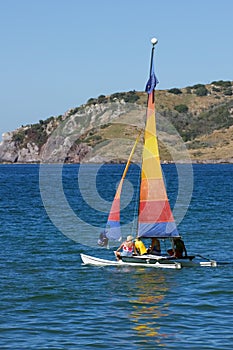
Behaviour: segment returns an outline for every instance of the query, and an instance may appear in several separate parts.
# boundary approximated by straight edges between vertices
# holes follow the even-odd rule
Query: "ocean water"
[[[94,267],[81,265],[80,252],[107,258],[113,258],[112,250],[103,250],[94,245],[90,247],[84,244],[83,235],[76,235],[76,241],[71,240],[55,226],[53,218],[45,209],[39,184],[39,165],[0,165],[0,212],[1,216],[0,231],[1,248],[0,253],[1,275],[0,286],[0,349],[117,349],[121,348],[141,350],[162,348],[167,349],[231,349],[233,342],[232,324],[233,304],[232,209],[233,203],[233,165],[228,164],[214,165],[207,164],[193,166],[194,179],[193,184],[194,188],[188,210],[179,225],[179,230],[185,241],[188,252],[208,256],[222,263],[217,268],[197,267],[178,270],[145,268]],[[64,195],[73,213],[89,226],[82,226],[88,233],[91,226],[97,231],[103,226],[107,216],[105,201],[109,206],[114,194],[113,178],[119,179],[122,172],[122,165],[109,165],[98,168],[95,184],[100,198],[104,207],[102,213],[98,206],[101,201],[97,197],[95,206],[83,193],[91,188],[87,175],[92,173],[92,166],[85,166],[81,193],[79,189],[77,179],[79,167],[75,165],[66,165],[62,171]],[[163,169],[172,206],[174,206],[179,192],[176,170],[174,165],[164,165]],[[56,209],[61,221],[67,221],[66,211],[58,211],[64,204],[56,200],[49,202],[50,210]],[[136,188],[130,203],[126,203],[122,219],[129,223],[128,212],[133,211],[132,206],[136,193]],[[48,179],[54,188],[59,187],[50,174]],[[80,228],[76,221],[72,231],[78,233]],[[187,178],[186,184],[191,186],[191,179]],[[137,186],[134,177],[132,182]],[[129,186],[129,192],[134,188]],[[182,207],[182,200],[178,206]]]

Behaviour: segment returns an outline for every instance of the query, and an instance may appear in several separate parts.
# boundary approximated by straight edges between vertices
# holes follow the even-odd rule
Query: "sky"
[[[80,106],[90,98],[130,90],[143,91],[148,77],[151,45],[150,41],[153,36],[159,39],[155,51],[155,69],[159,82],[158,89],[180,88],[200,83],[206,84],[216,80],[233,80],[233,0],[197,0],[193,1],[181,0],[29,0],[0,0],[0,41],[1,45],[0,64],[0,135],[24,125],[36,123],[51,116],[57,116],[65,113],[68,109]]]

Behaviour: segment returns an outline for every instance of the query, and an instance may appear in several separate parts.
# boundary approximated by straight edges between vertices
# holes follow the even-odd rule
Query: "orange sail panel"
[[[144,138],[144,144],[142,160],[140,193],[139,213],[138,224],[138,237],[170,237],[179,236],[173,216],[167,196],[166,189],[164,184],[160,160],[156,130],[155,108],[154,97],[154,91],[155,83],[154,87],[150,85],[148,97],[147,115]],[[155,76],[150,76],[149,82],[150,81],[156,80]],[[153,66],[153,62],[152,62],[151,75],[154,75]],[[152,59],[153,61],[153,50],[152,52]]]

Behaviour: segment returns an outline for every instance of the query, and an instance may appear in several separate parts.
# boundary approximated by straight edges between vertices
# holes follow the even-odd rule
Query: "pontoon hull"
[[[105,259],[98,258],[83,254],[80,254],[83,262],[83,264],[89,265],[100,266],[126,266],[143,267],[162,268],[166,268],[181,269],[182,265],[178,262],[165,262],[167,263],[160,262],[154,259],[150,259],[138,261],[136,262],[134,258],[133,260],[128,262],[120,260],[118,261],[105,260]]]
[[[98,258],[84,254],[80,254],[83,264],[89,265],[100,266],[132,266],[160,268],[167,268],[180,269],[183,267],[193,267],[197,266],[210,267],[217,267],[217,262],[213,260],[207,261],[203,261],[195,260],[194,256],[178,259],[173,258],[156,256],[150,255],[139,256],[127,257],[122,257],[122,259],[118,261],[109,260],[105,259]]]
[[[165,256],[145,255],[141,256],[123,257],[122,258],[123,262],[131,263],[135,264],[139,263],[146,262],[149,264],[152,264],[157,262],[161,265],[169,264],[173,263],[177,263],[181,265],[181,267],[192,267],[199,266],[212,267],[216,267],[218,263],[214,260],[208,260],[202,261],[198,260],[195,256],[191,256],[185,257],[179,259]]]

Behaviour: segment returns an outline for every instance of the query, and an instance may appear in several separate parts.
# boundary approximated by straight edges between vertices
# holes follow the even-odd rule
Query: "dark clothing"
[[[184,256],[187,256],[187,251],[184,243],[181,238],[178,237],[173,239],[173,249],[170,249],[167,251],[169,255],[173,256],[177,258],[182,258],[184,253]]]

